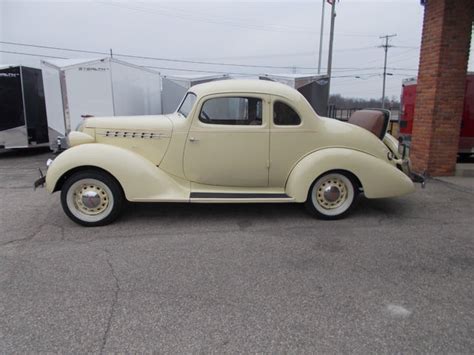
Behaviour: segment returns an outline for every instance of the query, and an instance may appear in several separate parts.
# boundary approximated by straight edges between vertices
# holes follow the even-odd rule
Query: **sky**
[[[0,41],[12,43],[0,43],[0,64],[18,64],[40,67],[40,60],[47,56],[70,58],[98,58],[103,54],[80,52],[85,51],[109,53],[111,48],[115,57],[139,65],[150,66],[165,74],[209,74],[227,72],[248,76],[269,73],[317,73],[322,4],[322,0],[286,1],[240,1],[236,0],[206,1],[130,1],[106,0],[90,1],[0,0]],[[380,35],[397,34],[389,42],[388,58],[387,97],[400,97],[402,79],[416,76],[418,65],[423,15],[423,8],[418,0],[340,0],[336,6],[336,14],[331,91],[348,97],[377,98],[381,96],[384,52]],[[330,6],[326,2],[323,38],[322,73],[326,72],[328,57]],[[72,49],[79,51],[70,51],[18,45],[20,44]],[[121,57],[120,54],[157,58],[162,60]],[[469,70],[474,70],[473,59],[469,64]]]

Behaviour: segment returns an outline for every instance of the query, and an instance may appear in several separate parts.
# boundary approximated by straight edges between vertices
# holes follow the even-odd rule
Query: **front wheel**
[[[338,172],[331,172],[323,175],[314,182],[309,191],[305,205],[309,212],[319,218],[328,220],[339,219],[344,217],[349,214],[354,205],[358,192],[357,184],[348,175]]]
[[[104,172],[91,170],[76,173],[69,177],[65,182],[61,191],[61,202],[63,209],[67,216],[77,223],[84,226],[97,226],[109,224],[115,220],[119,215],[123,205],[124,199],[123,191],[117,181],[111,176]]]

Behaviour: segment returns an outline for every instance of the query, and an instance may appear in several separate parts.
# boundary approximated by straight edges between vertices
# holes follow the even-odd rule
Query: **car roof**
[[[279,83],[267,80],[241,79],[231,79],[229,80],[218,80],[192,86],[189,90],[199,96],[221,93],[230,93],[234,92],[245,93],[259,93],[282,96],[291,99],[297,99],[302,95],[296,90],[286,85]]]

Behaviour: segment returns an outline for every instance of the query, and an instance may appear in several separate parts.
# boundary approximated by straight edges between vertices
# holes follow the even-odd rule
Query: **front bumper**
[[[45,182],[46,178],[46,177],[43,173],[41,169],[37,169],[39,170],[40,178],[34,181],[33,187],[35,191],[38,186],[44,187]]]
[[[35,191],[39,186],[44,187],[46,179],[46,177],[43,173],[41,169],[40,168],[38,169],[40,176],[41,177],[34,181],[33,187]],[[49,167],[53,161],[53,159],[48,159],[46,163],[46,166]]]

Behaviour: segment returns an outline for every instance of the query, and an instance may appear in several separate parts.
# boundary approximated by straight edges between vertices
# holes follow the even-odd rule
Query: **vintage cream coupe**
[[[123,117],[91,117],[68,136],[69,148],[50,161],[46,177],[37,181],[35,185],[45,184],[49,192],[61,191],[61,201],[64,211],[73,221],[86,226],[106,225],[117,218],[125,201],[138,202],[260,203],[279,202],[304,203],[313,215],[326,219],[335,219],[345,216],[352,208],[359,192],[363,192],[367,198],[383,198],[403,195],[414,191],[414,176],[409,170],[409,162],[399,148],[398,141],[386,132],[388,120],[387,115],[379,111],[359,111],[352,124],[318,116],[303,96],[296,90],[276,82],[253,80],[226,80],[197,85],[191,88],[175,113],[167,115]]]

